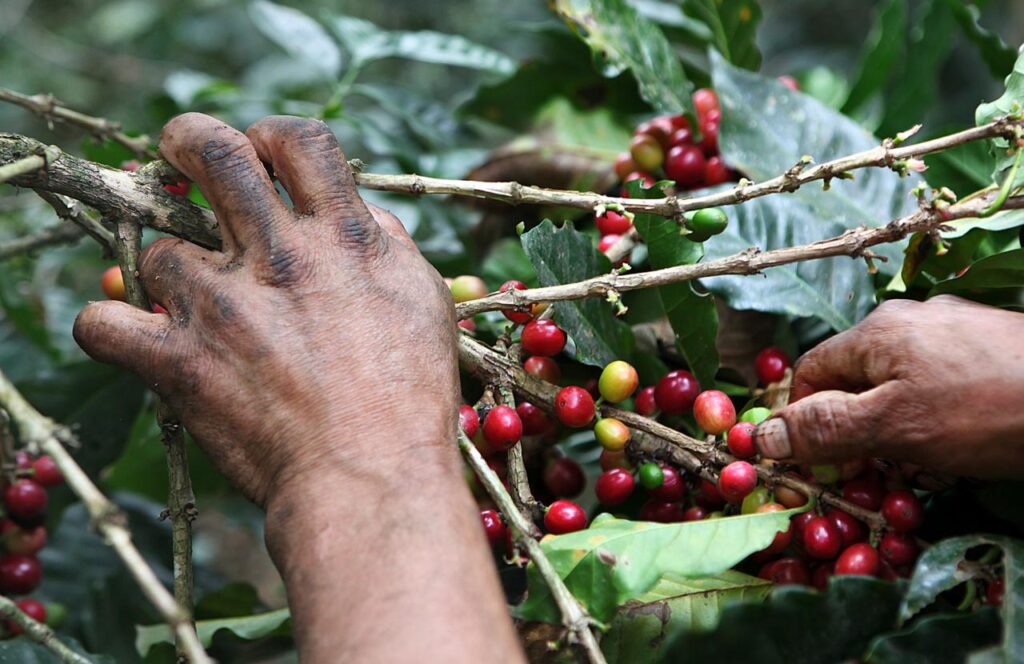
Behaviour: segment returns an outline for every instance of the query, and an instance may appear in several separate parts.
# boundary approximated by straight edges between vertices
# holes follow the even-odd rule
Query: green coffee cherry
[[[664,481],[664,474],[659,464],[649,462],[642,465],[639,470],[639,477],[640,483],[645,489],[654,490],[660,487]]]
[[[693,241],[698,242],[703,242],[715,235],[719,234],[725,230],[728,224],[728,219],[725,213],[721,210],[717,208],[707,208],[696,211],[692,217],[687,220],[686,225],[691,232],[687,237]]]

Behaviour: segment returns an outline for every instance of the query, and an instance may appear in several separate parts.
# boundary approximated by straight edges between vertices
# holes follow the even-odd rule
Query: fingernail
[[[789,439],[786,422],[781,418],[773,418],[764,421],[756,428],[754,436],[754,442],[760,454],[765,457],[775,459],[784,459],[792,456],[792,449]]]

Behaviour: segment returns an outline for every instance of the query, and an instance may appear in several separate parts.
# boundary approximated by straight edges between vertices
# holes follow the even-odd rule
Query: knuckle
[[[803,409],[801,409],[798,425],[807,448],[823,456],[834,456],[839,450],[838,448],[848,442],[855,431],[853,414],[851,410],[849,399],[823,396],[819,398],[807,400]]]
[[[249,152],[251,145],[243,134],[230,130],[232,132],[207,140],[199,151],[199,156],[209,173],[229,177],[246,169],[250,163]]]

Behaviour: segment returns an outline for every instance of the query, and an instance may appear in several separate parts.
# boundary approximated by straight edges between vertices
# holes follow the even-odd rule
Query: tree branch
[[[103,249],[104,257],[114,256],[114,237],[112,232],[88,214],[79,203],[67,197],[37,189],[36,194],[53,207],[58,217],[75,225],[98,242]]]
[[[68,646],[61,641],[50,627],[33,619],[21,611],[13,601],[4,596],[0,596],[0,618],[10,621],[18,625],[27,637],[47,648],[63,662],[67,664],[94,664],[91,660],[75,652]]]
[[[80,240],[86,233],[76,225],[62,224],[39,232],[35,234],[13,239],[0,244],[0,261],[19,255],[29,253],[40,248],[62,244],[72,244]]]
[[[45,169],[48,165],[60,157],[62,153],[59,148],[52,146],[43,146],[39,143],[34,153],[6,164],[0,167],[0,184],[22,175]]]

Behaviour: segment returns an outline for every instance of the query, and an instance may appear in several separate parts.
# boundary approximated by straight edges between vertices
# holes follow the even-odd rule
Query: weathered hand
[[[754,440],[762,454],[771,458],[794,458],[802,462],[829,462],[868,457],[880,457],[917,463],[932,469],[963,475],[1020,477],[1024,474],[1024,315],[984,306],[951,296],[940,296],[923,303],[901,300],[886,302],[857,326],[810,350],[795,366],[792,397],[794,402],[758,427]]]
[[[250,498],[263,505],[283,486],[313,470],[340,469],[346,477],[373,475],[382,462],[421,463],[424,452],[445,444],[452,459],[458,394],[452,299],[439,274],[427,263],[393,214],[363,204],[337,140],[323,122],[279,116],[258,121],[244,135],[212,117],[191,113],[172,119],[163,130],[160,145],[163,156],[198,185],[213,207],[223,236],[223,251],[208,251],[182,240],[160,239],[149,246],[140,258],[139,273],[149,297],[169,310],[170,316],[145,312],[117,301],[93,302],[81,312],[73,331],[80,345],[95,359],[122,365],[140,374],[166,400],[215,462]],[[294,203],[291,209],[276,191],[264,163],[270,166]]]

